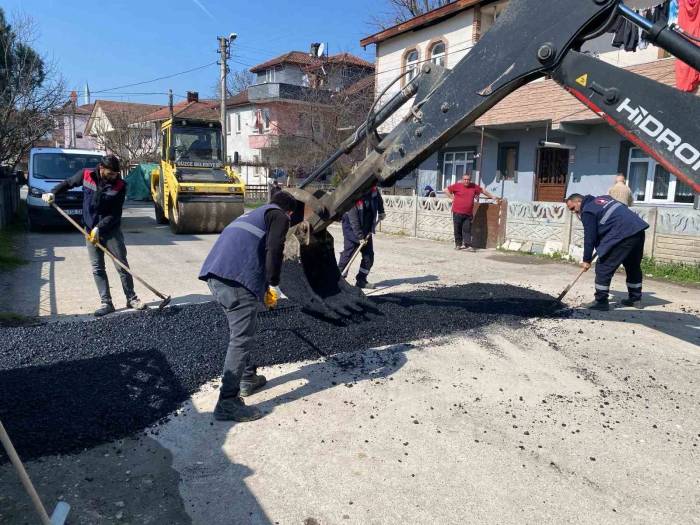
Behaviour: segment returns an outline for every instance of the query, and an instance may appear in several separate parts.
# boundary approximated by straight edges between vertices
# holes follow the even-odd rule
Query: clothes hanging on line
[[[634,24],[625,18],[620,16],[615,23],[614,30],[615,35],[613,36],[612,46],[618,48],[624,48],[625,51],[632,52],[636,52],[639,42],[639,28]]]
[[[659,5],[648,8],[643,12],[643,16],[655,24],[658,22],[668,23],[671,0],[667,0]],[[648,33],[640,29],[640,43],[639,48],[644,49],[650,45],[650,41],[648,39]]]

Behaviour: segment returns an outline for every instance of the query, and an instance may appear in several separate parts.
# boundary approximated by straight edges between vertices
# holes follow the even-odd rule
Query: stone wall
[[[379,231],[394,234],[448,242],[453,242],[454,238],[452,217],[450,200],[443,198],[431,198],[383,195],[386,217],[379,226]],[[481,202],[476,208],[472,233],[476,247],[494,247],[504,240],[500,232],[506,229],[501,225],[501,219],[505,217],[505,203],[501,206]]]
[[[547,254],[558,253],[566,254],[575,259],[581,259],[583,243],[583,229],[580,221],[571,214],[563,203],[507,201],[500,205],[481,203],[476,210],[473,232],[476,247],[488,247],[501,246],[505,249]],[[631,209],[650,225],[646,235],[645,254],[658,260],[700,264],[700,211],[676,207],[635,207]],[[386,217],[379,227],[381,232],[449,242],[453,241],[451,202],[447,199],[384,195]]]
[[[582,256],[583,236],[583,229],[580,221],[571,214],[563,203],[535,202],[509,202],[504,248],[508,249],[538,253],[562,253],[578,259]],[[670,207],[635,207],[630,208],[650,225],[646,236],[645,255],[663,261],[693,263],[700,264],[700,211],[686,208]]]

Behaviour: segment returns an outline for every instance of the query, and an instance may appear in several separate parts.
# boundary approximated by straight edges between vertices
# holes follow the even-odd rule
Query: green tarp
[[[152,170],[156,169],[159,165],[151,163],[144,163],[133,167],[128,173],[126,178],[127,190],[127,194],[126,198],[130,200],[147,201],[151,199],[150,190],[150,177]]]

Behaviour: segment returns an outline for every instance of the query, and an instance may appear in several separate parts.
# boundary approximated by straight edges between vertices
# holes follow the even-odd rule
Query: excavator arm
[[[451,71],[431,63],[424,64],[419,75],[380,109],[325,163],[295,190],[288,190],[302,204],[296,220],[302,221],[291,229],[287,242],[283,292],[312,311],[335,320],[369,306],[364,296],[342,279],[336,265],[332,237],[325,229],[344,214],[361,195],[375,184],[390,186],[416,168],[427,158],[509,94],[537,78],[550,77],[610,124],[618,132],[642,148],[672,173],[700,193],[700,102],[697,97],[608,64],[580,52],[583,43],[606,32],[618,16],[624,16],[647,31],[652,42],[700,71],[700,48],[678,31],[660,24],[655,25],[636,14],[619,0],[512,0],[496,23]],[[304,188],[339,156],[366,142],[370,153],[332,193],[309,193]],[[415,94],[414,102],[406,118],[381,140],[375,128]]]

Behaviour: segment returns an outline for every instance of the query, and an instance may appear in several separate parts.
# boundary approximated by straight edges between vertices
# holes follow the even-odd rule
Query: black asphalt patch
[[[29,459],[51,454],[72,452],[131,435],[156,423],[173,412],[205,383],[221,375],[228,337],[226,319],[217,303],[207,303],[105,318],[89,322],[55,323],[34,327],[0,328],[0,416],[22,457]],[[252,360],[258,366],[288,363],[416,340],[439,337],[467,330],[487,331],[491,324],[520,327],[530,318],[554,315],[554,298],[533,290],[506,285],[470,284],[461,286],[430,288],[412,292],[371,297],[377,311],[352,319],[343,325],[334,325],[310,316],[289,305],[261,314]]]

